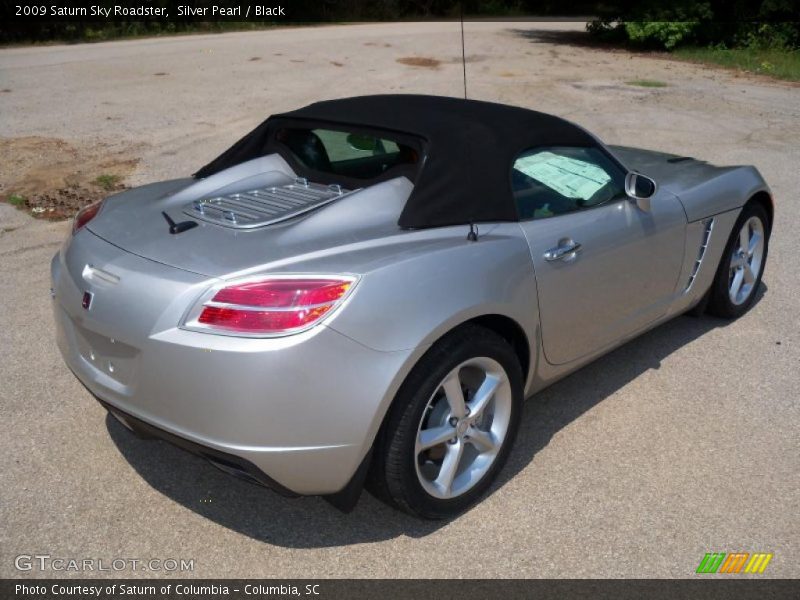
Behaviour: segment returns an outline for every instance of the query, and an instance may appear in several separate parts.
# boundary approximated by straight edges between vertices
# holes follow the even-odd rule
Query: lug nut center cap
[[[456,427],[456,431],[459,436],[463,436],[466,432],[469,426],[468,422],[464,420],[460,421],[459,421]]]

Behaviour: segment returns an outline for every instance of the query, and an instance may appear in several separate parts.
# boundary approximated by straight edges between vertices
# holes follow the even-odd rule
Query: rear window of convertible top
[[[305,168],[317,172],[349,179],[366,180],[378,178],[388,171],[401,167],[415,168],[419,161],[419,152],[410,145],[380,136],[361,132],[320,128],[283,128],[277,131],[275,140],[288,149],[293,158]]]

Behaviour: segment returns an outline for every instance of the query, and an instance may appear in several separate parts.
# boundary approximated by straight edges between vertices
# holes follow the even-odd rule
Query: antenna
[[[462,58],[463,76],[464,94],[464,98],[467,99],[467,79],[466,68],[465,51],[464,28],[463,1],[459,3],[460,11],[460,19],[461,41]]]

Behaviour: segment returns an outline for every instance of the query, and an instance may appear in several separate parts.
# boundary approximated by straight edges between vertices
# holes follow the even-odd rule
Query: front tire
[[[507,459],[518,429],[523,395],[522,370],[514,350],[501,336],[483,327],[468,325],[448,334],[433,346],[413,369],[399,390],[377,442],[369,487],[378,497],[407,512],[424,518],[439,519],[455,516],[473,504],[487,489]]]
[[[767,256],[770,231],[768,217],[764,208],[758,204],[748,204],[743,209],[733,229],[711,287],[708,312],[716,316],[729,319],[737,318],[749,309],[754,301],[760,285]]]

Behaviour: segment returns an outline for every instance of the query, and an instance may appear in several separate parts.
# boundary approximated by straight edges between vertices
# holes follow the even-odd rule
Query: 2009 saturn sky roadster
[[[322,495],[343,510],[352,508],[364,486],[394,506],[421,517],[444,518],[464,510],[485,492],[508,456],[518,428],[523,399],[642,332],[687,311],[735,319],[753,304],[765,264],[774,210],[769,189],[754,167],[716,167],[691,158],[604,144],[582,128],[554,116],[498,104],[432,96],[388,95],[331,100],[270,118],[193,176],[135,188],[84,208],[76,215],[70,237],[51,263],[58,345],[70,369],[113,415],[134,432],[163,439],[200,455],[225,471],[290,495]]]

